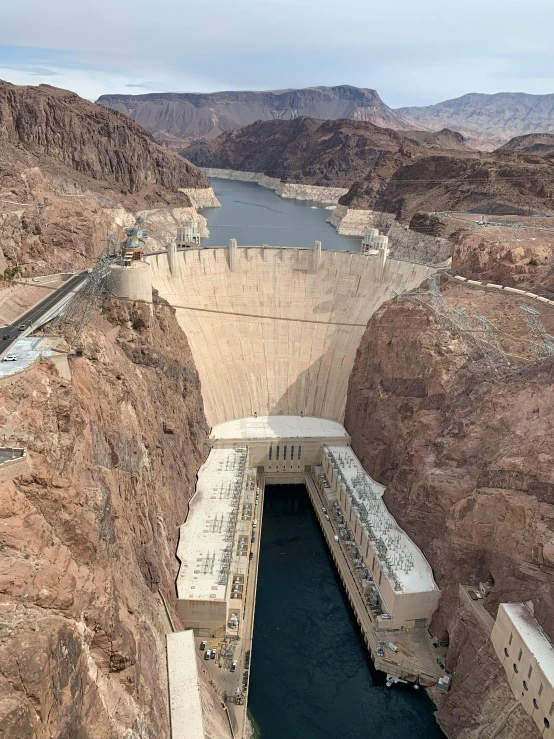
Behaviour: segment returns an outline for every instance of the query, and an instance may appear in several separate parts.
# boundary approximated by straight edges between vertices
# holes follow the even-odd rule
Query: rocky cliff
[[[426,152],[410,161],[398,155],[382,154],[361,182],[356,183],[338,202],[351,208],[379,210],[395,214],[398,219],[408,224],[417,212],[450,211],[469,211],[473,213],[539,215],[554,213],[553,162],[549,159],[532,155],[521,156],[516,163],[509,154],[497,153],[481,157],[444,153],[430,155]]]
[[[0,81],[0,271],[15,263],[23,267],[25,275],[87,266],[105,246],[107,236],[116,232],[125,215],[139,211],[165,211],[166,228],[152,234],[165,244],[168,228],[175,229],[179,216],[173,209],[188,209],[192,216],[194,204],[188,193],[210,192],[208,179],[189,162],[156,144],[146,132],[124,116],[91,103],[72,93],[47,86],[19,87]]]
[[[259,121],[251,125],[222,134],[216,139],[195,142],[183,153],[199,166],[256,172],[281,180],[323,186],[348,187],[371,171],[381,156],[388,155],[399,162],[406,162],[433,149],[447,148],[469,153],[460,135],[446,130],[440,133],[402,132],[376,126],[366,121],[325,121],[304,117],[289,121]]]
[[[52,167],[58,164],[86,177],[117,188],[122,194],[135,194],[146,188],[158,188],[177,194],[178,188],[208,187],[209,183],[199,171],[183,159],[175,156],[156,144],[142,128],[125,117],[89,102],[70,92],[45,85],[34,87],[22,87],[0,81],[0,140],[3,147],[9,144],[37,157],[45,157]]]
[[[505,235],[509,228],[489,227],[478,232],[460,232],[455,238],[455,246],[452,256],[452,270],[470,279],[498,283],[531,291],[549,298],[554,297],[554,272],[552,263],[554,252],[554,232],[521,229],[516,238]]]
[[[371,319],[360,346],[349,384],[345,425],[352,437],[353,446],[368,472],[387,487],[385,497],[388,508],[428,557],[443,595],[431,629],[435,635],[450,642],[448,666],[454,673],[452,689],[439,703],[438,719],[451,739],[476,739],[488,734],[504,711],[510,717],[497,736],[501,739],[525,739],[537,736],[535,725],[525,713],[512,707],[513,697],[480,623],[460,600],[458,584],[490,579],[493,588],[484,605],[494,618],[499,602],[533,600],[538,620],[549,635],[554,638],[554,595],[551,585],[554,572],[554,460],[549,440],[553,430],[554,392],[554,362],[538,364],[512,358],[512,368],[500,376],[479,360],[470,360],[460,337],[440,328],[429,308],[404,301],[385,304]],[[444,288],[447,304],[459,306],[469,314],[482,313],[501,329],[503,339],[517,342],[508,350],[515,356],[531,356],[518,300],[452,286]],[[542,317],[552,331],[552,316]]]
[[[179,526],[186,517],[188,502],[194,488],[196,472],[206,455],[206,428],[198,378],[186,339],[167,304],[156,298],[154,305],[106,304],[103,317],[97,314],[85,335],[85,357],[71,361],[72,380],[64,381],[48,362],[40,363],[1,384],[0,428],[6,443],[29,448],[33,472],[0,485],[0,737],[7,739],[40,739],[50,737],[113,739],[151,739],[169,736],[165,647],[164,633],[170,628],[163,600],[176,622],[174,580],[177,569],[175,554]]]
[[[267,91],[233,91],[201,94],[189,93],[159,93],[140,95],[103,95],[97,100],[99,104],[128,115],[165,144],[174,147],[182,146],[184,141],[200,137],[214,137],[225,131],[260,121],[279,119],[289,120],[304,116],[334,120],[342,118],[371,122],[377,125],[397,129],[411,127],[408,123],[384,104],[375,90],[342,85],[333,87],[316,87],[293,90]]]
[[[521,93],[507,93],[487,94],[472,93],[433,105],[397,108],[395,112],[409,121],[413,127],[437,130],[446,127],[461,132],[477,148],[492,149],[504,143],[513,137],[536,132],[554,132],[554,94],[536,95]]]

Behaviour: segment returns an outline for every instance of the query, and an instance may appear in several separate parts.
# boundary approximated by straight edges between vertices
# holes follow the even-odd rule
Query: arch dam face
[[[280,414],[313,416],[343,422],[348,383],[357,350],[368,320],[383,302],[392,296],[392,290],[409,290],[421,283],[428,271],[427,267],[390,259],[383,263],[378,258],[345,252],[322,251],[319,258],[310,249],[238,247],[232,255],[228,248],[186,250],[174,254],[170,264],[165,253],[147,257],[152,269],[153,286],[176,310],[177,320],[187,336],[200,377],[207,420],[210,426],[233,419]]]

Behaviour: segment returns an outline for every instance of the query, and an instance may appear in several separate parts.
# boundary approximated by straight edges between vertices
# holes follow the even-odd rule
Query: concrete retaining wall
[[[0,464],[0,484],[7,482],[21,475],[25,475],[31,473],[31,464],[26,451],[24,450],[23,456],[4,462]]]

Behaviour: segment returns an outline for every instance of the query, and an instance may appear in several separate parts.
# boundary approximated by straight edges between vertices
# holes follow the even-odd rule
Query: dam
[[[366,323],[385,300],[419,285],[433,267],[390,259],[385,245],[372,255],[342,251],[322,251],[320,241],[310,248],[239,246],[233,238],[226,247],[177,249],[175,243],[165,252],[146,255],[125,283],[126,297],[134,298],[132,280],[142,298],[147,280],[175,310],[177,320],[188,339],[200,379],[206,417],[211,429],[209,455],[201,468],[187,518],[181,527],[178,549],[177,609],[186,634],[194,633],[194,642],[181,650],[167,641],[174,739],[185,735],[176,728],[189,723],[178,718],[197,712],[202,700],[190,701],[197,674],[183,655],[204,652],[209,679],[225,706],[234,738],[246,734],[260,550],[266,485],[303,484],[355,618],[363,644],[388,688],[398,683],[432,686],[445,682],[442,650],[427,630],[441,593],[423,554],[391,516],[382,500],[384,488],[367,475],[350,446],[350,437],[343,425],[349,377]],[[201,733],[202,718],[195,723]]]
[[[176,310],[177,319],[188,339],[201,380],[206,417],[210,426],[229,420],[258,415],[305,415],[343,422],[348,381],[358,346],[369,319],[382,303],[398,292],[413,288],[422,282],[428,272],[428,266],[352,253],[317,249],[244,247],[190,249],[177,252],[170,261],[165,253],[149,257],[153,286]]]

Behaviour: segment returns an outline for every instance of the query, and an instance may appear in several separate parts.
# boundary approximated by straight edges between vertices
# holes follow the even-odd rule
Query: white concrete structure
[[[196,658],[196,652],[193,632],[189,630],[166,634],[166,640],[169,683],[169,692],[171,731],[172,739],[205,739],[202,711],[201,695]]]
[[[540,735],[546,739],[554,739],[554,647],[534,617],[529,603],[505,603],[500,604],[491,637],[495,651],[505,670],[507,678],[514,695],[537,725]]]
[[[369,228],[366,229],[362,238],[361,253],[365,255],[376,254],[377,250],[372,241],[379,235],[379,230],[376,228]]]
[[[249,466],[263,469],[270,482],[279,482],[278,476],[284,474],[288,476],[287,482],[304,482],[305,468],[320,463],[322,444],[331,443],[340,446],[350,444],[350,438],[342,425],[335,422],[311,417],[289,416],[265,416],[240,419],[213,426],[209,441],[213,448],[225,447],[230,445],[237,446],[247,443],[249,452]]]
[[[188,220],[183,223],[183,225],[177,229],[176,244],[178,248],[184,248],[196,245],[200,245],[200,234],[197,222],[193,220]]]
[[[314,249],[239,247],[228,249],[185,250],[177,253],[173,272],[169,266],[167,254],[147,257],[152,267],[153,284],[163,298],[176,307],[176,317],[187,336],[201,381],[206,417],[210,425],[233,419],[259,415],[306,415],[343,422],[349,376],[361,338],[370,317],[394,292],[411,289],[420,284],[427,274],[427,267],[388,259],[383,265],[358,253],[321,251],[318,272],[313,272]]]
[[[378,592],[385,619],[379,619],[390,628],[416,628],[428,625],[440,599],[440,591],[435,582],[431,568],[424,555],[388,511],[382,499],[384,487],[375,482],[366,472],[350,447],[326,445],[322,453],[322,465],[330,487],[329,494],[335,496],[344,517],[344,530],[351,532],[353,540]]]
[[[246,543],[250,538],[250,514],[242,529],[238,521],[240,511],[244,512],[242,497],[246,472],[247,452],[246,448],[235,449],[230,447],[212,450],[199,472],[195,495],[191,501],[187,520],[181,527],[177,556],[181,563],[177,579],[178,611],[185,626],[210,635],[222,635],[231,613],[242,609],[228,608],[228,600],[232,598],[230,583],[230,575],[243,577],[246,571],[248,548]]]
[[[110,270],[113,274],[113,279],[115,286],[113,292],[115,296],[139,301],[152,302],[152,275],[150,265],[142,260],[134,260],[126,266],[116,265],[111,265]]]
[[[316,466],[321,464],[329,482],[329,504],[338,503],[365,565],[371,573],[384,616],[380,628],[387,629],[420,628],[427,625],[438,604],[440,593],[424,555],[397,524],[382,500],[384,488],[368,476],[349,445],[350,438],[342,425],[336,422],[310,417],[288,416],[266,416],[240,419],[220,424],[213,428],[209,438],[212,449],[198,476],[197,488],[186,523],[182,527],[177,555],[181,563],[177,584],[179,612],[186,626],[206,635],[229,634],[229,620],[240,617],[241,609],[233,585],[240,581],[239,594],[247,576],[247,560],[252,523],[256,513],[252,506],[252,479],[263,470],[267,481],[276,483],[303,482]]]

